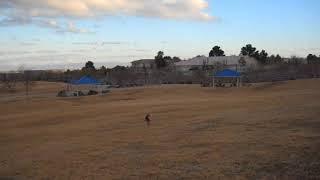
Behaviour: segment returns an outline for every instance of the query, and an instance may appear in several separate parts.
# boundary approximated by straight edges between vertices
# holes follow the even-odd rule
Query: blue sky
[[[153,58],[158,50],[163,50],[166,55],[177,56],[185,59],[200,55],[207,55],[212,46],[219,45],[229,55],[237,55],[243,45],[250,43],[259,49],[264,49],[270,54],[278,54],[288,57],[293,55],[304,56],[310,53],[320,55],[320,13],[318,9],[320,5],[320,1],[316,0],[245,0],[167,0],[157,1],[135,0],[138,4],[130,4],[128,0],[104,0],[103,8],[98,7],[87,0],[75,0],[79,4],[63,4],[59,4],[60,0],[35,0],[31,3],[25,4],[26,0],[4,0],[4,4],[0,2],[0,38],[3,45],[0,48],[0,70],[14,70],[22,66],[34,69],[58,69],[78,68],[88,60],[94,61],[97,66],[103,65],[111,67],[117,64],[126,65],[133,60],[143,58]],[[158,1],[160,8],[151,7]]]

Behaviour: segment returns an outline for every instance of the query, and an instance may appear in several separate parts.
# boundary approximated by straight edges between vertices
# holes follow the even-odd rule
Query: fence
[[[136,70],[129,68],[124,70],[107,72],[107,74],[93,74],[94,77],[102,81],[106,84],[118,85],[122,87],[161,84],[206,84],[211,83],[212,78],[211,77],[214,72],[220,70],[216,68],[206,69],[198,69],[186,71],[179,71],[174,68],[162,69]],[[260,82],[281,81],[296,79],[311,78],[320,78],[320,64],[278,64],[276,65],[263,66],[258,68],[249,68],[242,72],[242,78],[243,82],[250,83]],[[43,73],[38,76],[35,75],[31,76],[31,80],[60,81],[68,82],[73,78],[79,77],[82,75],[80,71],[73,74],[59,73]],[[0,77],[2,84],[10,82],[24,81],[23,74],[1,74]],[[223,69],[227,67],[219,67]]]
[[[319,78],[320,76],[320,65],[318,64],[303,64],[295,65],[286,64],[277,66],[270,67],[266,66],[259,69],[254,70],[250,70],[243,73],[243,81],[251,83],[258,82],[282,81],[298,79],[313,78]]]

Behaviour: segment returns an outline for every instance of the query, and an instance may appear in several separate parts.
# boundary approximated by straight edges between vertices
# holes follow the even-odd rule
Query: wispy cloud
[[[76,26],[75,25],[74,23],[70,22],[67,25],[63,26],[59,26],[57,27],[57,31],[55,32],[62,33],[94,33],[93,31],[82,28],[80,28]]]
[[[94,42],[74,42],[71,44],[76,45],[82,45],[97,46],[113,45],[126,45],[133,44],[132,42],[120,41],[96,41]]]
[[[12,17],[7,17],[1,20],[0,21],[0,27],[7,26],[18,26],[23,25],[32,24],[36,25],[40,27],[47,28],[51,29],[58,33],[93,33],[95,32],[86,29],[77,27],[74,23],[70,22],[66,23],[60,23],[55,20],[44,18],[21,17],[16,16]],[[1,16],[1,12],[0,14]]]
[[[24,16],[18,17],[19,16],[13,17],[15,16],[10,16],[5,18],[1,20],[0,21],[0,26],[8,26],[23,25],[29,24],[33,21],[29,18],[23,17]],[[1,7],[0,9],[1,11]]]
[[[19,55],[30,54],[33,52],[29,51],[21,51],[17,50],[15,51],[0,51],[0,56],[16,55]]]
[[[54,50],[39,50],[35,51],[35,53],[42,54],[51,54],[58,53],[58,51]]]
[[[33,42],[32,42],[21,42],[20,45],[23,46],[33,46],[37,44]]]
[[[77,53],[70,53],[46,55],[42,54],[36,54],[30,55],[26,57],[7,57],[5,58],[0,56],[0,63],[1,61],[0,71],[16,70],[22,65],[26,66],[29,69],[68,69],[79,68],[83,67],[87,60],[93,60],[96,67],[101,67],[99,66],[104,65],[108,67],[112,67],[116,65],[129,65],[128,59],[133,60],[136,58],[139,59],[148,57],[148,55],[138,55],[134,54],[130,55],[98,55],[94,57],[89,55],[85,55],[81,52]]]

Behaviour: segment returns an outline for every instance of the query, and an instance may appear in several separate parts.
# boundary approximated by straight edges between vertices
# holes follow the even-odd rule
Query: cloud
[[[20,45],[23,46],[33,46],[37,44],[33,42],[32,42],[21,42]]]
[[[132,42],[122,41],[95,41],[93,42],[74,42],[71,44],[76,45],[82,45],[97,46],[113,45],[126,45],[133,44]]]
[[[58,53],[58,51],[54,50],[39,50],[35,51],[36,53],[41,54],[51,54]]]
[[[29,51],[23,51],[17,50],[15,51],[0,51],[0,56],[4,56],[15,55],[21,55],[33,53]]]
[[[21,25],[29,24],[31,23],[31,19],[30,18],[20,17],[9,17],[5,18],[1,20],[0,21],[0,26],[6,26]]]
[[[32,24],[45,28],[51,29],[58,33],[93,33],[95,32],[82,28],[78,28],[75,24],[71,22],[65,23],[60,23],[55,20],[44,18],[21,17],[20,17],[14,16],[16,17],[7,17],[1,20],[0,18],[0,27],[14,26],[23,25]]]
[[[93,57],[85,53],[81,52],[82,53],[67,53],[46,55],[42,54],[32,54],[28,56],[24,57],[19,56],[19,57],[0,57],[1,66],[0,67],[0,71],[17,70],[22,64],[28,69],[70,69],[79,68],[83,67],[87,60],[93,60],[97,68],[103,65],[109,67],[113,67],[117,65],[129,65],[128,59],[133,60],[132,57],[139,59],[142,58],[146,58],[151,55],[138,55],[134,54],[130,55],[106,55],[104,54],[96,55]]]
[[[74,23],[70,22],[65,26],[59,26],[57,27],[57,31],[55,32],[62,33],[93,33],[95,32],[82,28],[78,28],[77,25],[76,27]]]
[[[76,20],[86,18],[94,18],[108,16],[131,16],[150,17],[168,19],[209,21],[215,19],[207,11],[209,5],[207,0],[0,0],[0,26],[24,25],[33,23],[37,25],[49,28],[56,29],[58,28],[57,32],[87,33],[88,31],[77,27],[72,23],[68,23],[62,27],[56,20],[59,19],[63,19]]]
[[[152,50],[148,49],[128,49],[131,50],[138,52],[152,52]]]
[[[209,5],[207,0],[3,0],[0,2],[0,6],[7,11],[4,13],[15,15],[20,14],[24,14],[24,17],[94,17],[108,15],[118,15],[141,16],[180,19],[185,19],[208,20],[212,19],[212,16],[205,11]]]

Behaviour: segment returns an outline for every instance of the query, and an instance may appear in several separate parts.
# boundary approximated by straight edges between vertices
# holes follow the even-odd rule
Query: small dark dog
[[[148,127],[150,124],[151,118],[150,120],[151,116],[149,113],[145,116],[145,122],[146,120]]]

